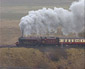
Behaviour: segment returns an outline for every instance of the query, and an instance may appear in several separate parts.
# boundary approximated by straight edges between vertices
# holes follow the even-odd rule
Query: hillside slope
[[[84,59],[85,58],[84,53],[85,55],[84,49],[68,48],[70,49],[61,49],[45,48],[41,48],[45,50],[38,49],[36,48],[37,49],[31,48],[0,48],[0,66],[3,67],[11,66],[12,67],[31,67],[36,68],[51,69],[83,69],[85,68],[84,65],[85,64]]]

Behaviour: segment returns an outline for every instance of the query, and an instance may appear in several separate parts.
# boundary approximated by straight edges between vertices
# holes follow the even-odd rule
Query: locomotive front
[[[17,44],[15,45],[20,46],[35,46],[40,44],[40,38],[30,37],[20,37],[18,40]]]

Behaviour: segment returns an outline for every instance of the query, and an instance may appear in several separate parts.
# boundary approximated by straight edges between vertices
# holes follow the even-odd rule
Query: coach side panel
[[[60,44],[67,45],[85,45],[85,39],[83,38],[84,39],[80,38],[60,38],[59,41]]]

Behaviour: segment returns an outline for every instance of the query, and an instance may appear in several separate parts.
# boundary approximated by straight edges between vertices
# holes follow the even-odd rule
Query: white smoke
[[[28,15],[23,17],[22,17],[21,21],[19,25],[23,36],[25,35],[29,35],[34,34],[38,35],[42,34],[43,35],[48,33],[50,36],[50,33],[55,33],[57,32],[57,28],[60,26],[62,26],[62,30],[63,34],[70,34],[68,33],[73,32],[77,33],[83,30],[81,29],[84,29],[84,24],[85,26],[84,21],[84,17],[85,19],[84,12],[85,7],[84,2],[84,0],[80,0],[77,2],[72,3],[72,4],[69,9],[70,10],[66,10],[62,8],[56,8],[56,7],[53,9],[48,8],[48,9],[45,8],[37,10],[38,11],[30,11]]]

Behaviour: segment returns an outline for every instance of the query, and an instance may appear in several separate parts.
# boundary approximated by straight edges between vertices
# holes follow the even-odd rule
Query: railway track
[[[15,45],[0,45],[0,48],[11,47],[18,47]]]
[[[80,45],[82,46],[74,46],[76,45],[72,46],[70,45],[68,46],[56,46],[58,47],[54,46],[42,46],[43,47],[50,47],[63,48],[79,48],[77,47],[81,48],[85,48],[85,46]],[[11,48],[18,47],[16,45],[0,45],[0,48]],[[41,48],[41,46],[23,46],[19,46],[19,47],[32,48]]]

